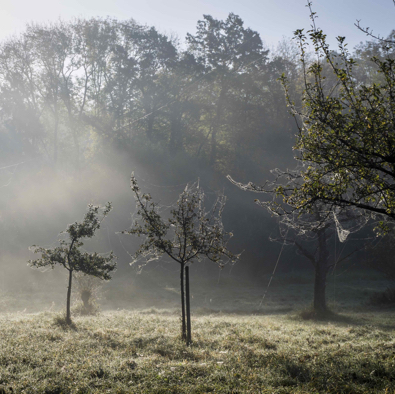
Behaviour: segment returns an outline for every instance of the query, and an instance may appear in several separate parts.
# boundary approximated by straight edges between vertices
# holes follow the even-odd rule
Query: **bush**
[[[72,309],[75,314],[80,315],[95,315],[100,312],[100,308],[99,303],[101,292],[102,285],[102,281],[95,277],[81,273],[76,273],[74,276],[75,281],[76,295],[77,295],[75,303]]]

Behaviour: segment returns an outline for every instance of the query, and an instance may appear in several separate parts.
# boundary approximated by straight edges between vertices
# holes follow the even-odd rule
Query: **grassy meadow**
[[[0,315],[0,393],[293,393],[395,393],[395,310],[388,307],[377,308],[368,304],[369,296],[383,288],[385,280],[370,273],[341,277],[336,283],[329,278],[328,296],[335,313],[322,321],[303,320],[303,309],[309,306],[312,288],[306,276],[278,275],[261,304],[264,287],[228,278],[216,279],[195,289],[192,301],[193,314],[192,318],[193,344],[187,348],[180,339],[180,321],[178,311],[177,279],[144,294],[144,285],[129,286],[130,294],[119,299],[120,309],[114,311],[117,292],[126,291],[121,284],[115,289],[103,289],[102,312],[95,316],[74,316],[74,327],[62,325],[62,311],[56,309],[48,297],[46,311],[36,312],[27,303],[27,297],[12,301],[11,295],[4,295],[9,305],[18,305],[24,300],[27,306],[22,310],[4,311]],[[131,306],[129,310],[123,309],[128,301]]]

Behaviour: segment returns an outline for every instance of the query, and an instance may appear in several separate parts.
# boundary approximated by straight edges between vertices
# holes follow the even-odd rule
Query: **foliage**
[[[227,243],[233,234],[225,232],[222,220],[222,214],[226,199],[224,195],[219,195],[211,210],[207,212],[204,205],[204,192],[198,185],[186,186],[175,205],[170,212],[170,217],[166,220],[160,213],[158,204],[153,201],[150,195],[141,193],[134,174],[131,175],[131,188],[135,196],[137,212],[137,217],[132,224],[131,229],[122,233],[145,237],[143,241],[134,255],[134,262],[142,259],[144,263],[158,259],[163,255],[175,261],[180,264],[182,319],[182,337],[186,336],[184,285],[184,269],[186,264],[206,258],[222,267],[228,262],[235,262],[239,256],[234,254],[227,249]]]
[[[171,217],[167,220],[161,216],[158,204],[154,202],[149,194],[141,194],[136,178],[132,174],[131,181],[131,188],[135,195],[137,211],[137,217],[134,221],[130,230],[122,232],[126,234],[131,234],[144,237],[145,239],[134,256],[134,263],[142,258],[145,263],[165,255],[177,262],[182,264],[206,258],[222,267],[228,262],[235,262],[238,257],[227,249],[227,244],[233,233],[225,232],[222,222],[222,215],[226,199],[224,195],[219,195],[211,210],[207,212],[204,206],[204,192],[199,185],[187,185],[175,205],[170,212]]]
[[[268,50],[264,50],[260,36],[257,32],[245,27],[241,18],[231,12],[225,21],[215,19],[209,15],[204,15],[204,19],[198,21],[196,35],[187,34],[188,51],[195,56],[197,63],[203,68],[203,89],[198,100],[203,104],[202,110],[207,136],[207,157],[210,164],[216,168],[223,170],[221,163],[224,158],[229,166],[233,163],[227,157],[235,147],[232,138],[240,139],[240,131],[251,127],[249,121],[255,122],[260,115],[254,113],[251,120],[246,116],[246,112],[254,112],[256,101],[261,102],[263,94],[261,84],[261,76],[267,72]],[[231,142],[230,149],[225,146]],[[227,143],[221,144],[220,140]]]
[[[69,282],[67,296],[66,319],[68,323],[71,323],[70,305],[71,290],[73,273],[81,272],[87,275],[93,276],[103,280],[107,280],[111,279],[110,273],[115,270],[116,266],[115,258],[112,252],[106,257],[96,253],[81,252],[80,248],[84,245],[81,239],[88,238],[92,238],[97,230],[99,229],[102,221],[112,209],[111,203],[107,203],[103,210],[101,219],[100,214],[101,207],[90,204],[82,222],[76,222],[67,226],[66,230],[61,234],[68,234],[68,239],[59,239],[60,246],[50,249],[45,248],[34,245],[31,248],[34,253],[41,253],[41,258],[34,260],[29,260],[29,263],[32,267],[41,268],[49,266],[53,268],[57,265],[63,266],[69,273]]]
[[[296,30],[295,37],[299,43],[305,79],[302,111],[297,109],[287,91],[288,82],[284,76],[281,80],[286,91],[288,104],[299,121],[299,132],[295,148],[299,153],[298,159],[306,164],[300,175],[301,184],[297,187],[289,184],[278,186],[274,190],[284,202],[293,209],[310,212],[318,200],[333,208],[350,206],[364,210],[373,216],[378,215],[380,219],[379,227],[386,233],[395,218],[395,196],[393,186],[395,174],[395,137],[394,124],[395,102],[394,97],[395,75],[395,61],[390,56],[382,60],[374,56],[371,61],[376,65],[377,71],[382,77],[379,82],[367,83],[359,83],[354,76],[355,61],[348,52],[344,37],[338,37],[339,53],[330,52],[324,32],[316,28],[314,21],[316,15],[311,10],[312,30],[307,32],[318,59],[309,65],[306,61],[307,38],[303,30]],[[336,86],[327,86],[323,72],[324,63],[328,63],[336,80]]]
[[[283,120],[285,113],[277,103],[284,98],[274,82],[284,68],[279,58],[270,66],[269,51],[264,49],[258,33],[246,27],[239,16],[230,13],[224,22],[205,14],[204,20],[198,22],[196,33],[187,36],[187,50],[182,51],[175,41],[152,27],[142,26],[133,20],[101,19],[76,19],[70,22],[29,25],[21,34],[0,43],[0,103],[2,108],[0,123],[2,151],[6,145],[16,155],[32,157],[42,156],[47,165],[78,170],[87,166],[93,154],[108,149],[108,144],[129,152],[134,150],[137,155],[147,146],[176,156],[185,155],[222,171],[229,166],[240,168],[234,160],[241,160],[243,150],[252,150],[256,153],[250,165],[262,161],[260,151],[266,148],[260,132],[273,133],[272,123]],[[93,135],[98,142],[94,148],[90,142]]]

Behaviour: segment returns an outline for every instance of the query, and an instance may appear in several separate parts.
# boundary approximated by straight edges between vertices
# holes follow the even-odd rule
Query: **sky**
[[[284,37],[292,37],[294,30],[301,28],[309,29],[310,23],[306,0],[141,0],[0,0],[0,40],[23,31],[28,22],[50,22],[60,19],[67,21],[75,17],[113,17],[122,20],[133,18],[138,23],[156,27],[160,32],[178,35],[182,44],[187,32],[195,33],[197,21],[206,13],[218,19],[225,19],[230,12],[237,14],[244,20],[245,26],[257,31],[268,48],[274,47]],[[367,38],[354,25],[357,19],[361,20],[361,25],[370,27],[376,33],[386,37],[395,26],[395,8],[393,0],[315,0],[312,5],[319,17],[317,21],[319,27],[323,29],[328,36],[329,44],[335,45],[335,36],[346,36],[350,49]]]

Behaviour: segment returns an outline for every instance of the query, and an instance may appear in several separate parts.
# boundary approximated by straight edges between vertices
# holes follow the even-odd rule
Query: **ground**
[[[279,275],[262,302],[262,288],[248,287],[248,281],[229,289],[230,279],[225,278],[201,285],[201,290],[196,292],[193,302],[192,345],[188,348],[180,339],[180,321],[177,306],[177,289],[170,283],[149,294],[154,299],[158,294],[163,296],[159,305],[149,307],[151,297],[145,300],[147,308],[139,307],[129,309],[109,310],[114,301],[112,290],[107,293],[107,309],[96,316],[74,316],[74,326],[70,328],[62,324],[61,311],[51,311],[28,313],[24,310],[1,313],[0,318],[0,393],[259,393],[395,393],[395,310],[387,307],[379,309],[368,304],[369,294],[382,288],[384,280],[371,274],[358,276],[354,274],[347,280],[329,281],[330,302],[337,312],[323,321],[303,320],[303,308],[309,308],[311,287],[304,276]],[[335,289],[337,301],[333,300]]]
[[[53,314],[48,312],[30,315],[12,314],[2,316],[0,323],[1,332],[0,384],[4,393],[209,393],[382,393],[395,391],[395,334],[393,313],[352,313],[332,321],[313,322],[301,320],[292,315],[248,316],[221,314],[193,317],[193,345],[187,348],[179,338],[180,324],[178,316],[166,313],[117,311],[103,313],[96,317],[75,317],[75,328],[60,326]]]

